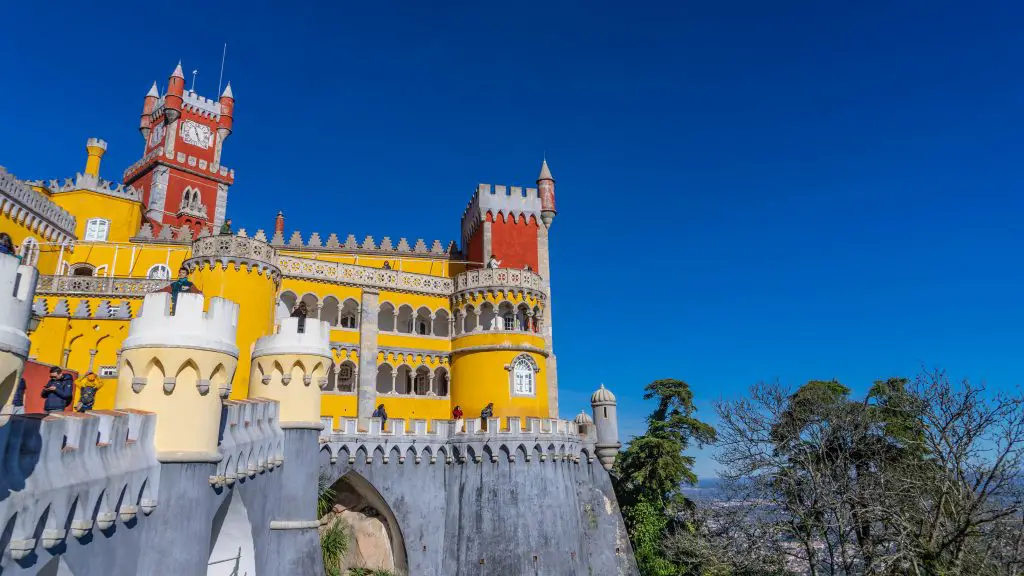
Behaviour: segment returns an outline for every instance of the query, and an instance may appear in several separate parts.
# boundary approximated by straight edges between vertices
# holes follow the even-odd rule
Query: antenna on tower
[[[225,42],[223,47],[222,60],[220,72],[220,76],[218,82],[218,87],[216,92],[215,97],[219,98],[221,91],[221,86],[223,78],[223,74],[226,57],[226,53],[227,43]]]
[[[194,89],[196,77],[198,73],[198,69],[194,69],[192,72],[192,84],[190,90],[190,91],[194,93],[195,91]]]

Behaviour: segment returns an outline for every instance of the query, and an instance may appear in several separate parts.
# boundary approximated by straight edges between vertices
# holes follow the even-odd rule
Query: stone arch
[[[495,330],[497,323],[497,315],[493,303],[486,301],[480,305],[479,324],[480,325],[479,329],[484,331]]]
[[[411,306],[407,304],[403,304],[398,308],[398,312],[396,316],[396,331],[400,333],[409,334],[414,333],[414,317],[415,315]]]
[[[396,312],[393,304],[385,301],[380,304],[378,314],[378,330],[384,332],[391,332],[395,331],[395,324]]]
[[[421,306],[416,311],[414,321],[413,332],[418,335],[432,335],[432,329],[433,315],[430,309],[425,306]]]
[[[332,488],[335,494],[335,503],[339,503],[351,509],[373,510],[369,518],[383,525],[384,534],[390,547],[390,563],[383,565],[372,565],[367,567],[373,569],[386,569],[398,574],[407,574],[409,570],[405,540],[400,524],[387,499],[364,476],[351,469],[333,483]],[[397,464],[398,454],[392,453],[391,458]]]
[[[433,323],[431,332],[433,335],[445,337],[449,336],[449,314],[447,310],[443,309],[438,309],[435,313],[433,319]]]
[[[394,392],[400,394],[412,395],[412,370],[408,365],[403,364],[397,367],[394,383]]]
[[[339,322],[339,326],[343,328],[355,329],[358,328],[359,316],[359,304],[354,298],[347,298],[343,303],[340,310]]]
[[[503,459],[506,462],[511,462],[512,458],[509,450],[506,445],[502,444],[499,448],[499,460]]]
[[[521,443],[516,449],[516,458],[518,462],[527,462],[529,457],[526,447]]]
[[[292,312],[297,304],[298,300],[297,296],[294,292],[285,290],[279,295],[279,300],[287,310],[286,311],[286,316]]]
[[[227,498],[222,502],[213,519],[207,574],[209,576],[229,576],[235,574],[246,574],[250,576],[256,576],[255,548],[252,536],[252,530],[247,510],[241,497],[235,490],[231,490]]]
[[[378,394],[384,394],[392,392],[392,389],[394,385],[394,372],[392,366],[386,362],[378,366],[376,380],[376,390]]]
[[[200,378],[199,373],[199,369],[195,362],[190,359],[183,363],[179,368],[175,376],[175,387],[182,387],[195,386],[198,382]]]
[[[301,297],[300,302],[306,303],[307,311],[307,317],[320,319],[320,307],[319,309],[320,299],[316,294],[310,293],[306,293]]]
[[[413,393],[416,395],[423,396],[428,394],[428,392],[432,392],[431,383],[431,373],[429,368],[424,365],[420,365],[415,371],[413,381]]]
[[[434,370],[433,379],[433,391],[435,395],[441,397],[448,396],[449,392],[450,377],[447,368],[440,366]]]
[[[516,325],[515,308],[513,304],[507,300],[500,302],[497,309],[496,329],[505,330],[516,330]]]
[[[463,321],[463,326],[462,333],[467,334],[471,333],[479,328],[478,321],[478,315],[474,306],[472,305],[466,305]]]
[[[324,296],[320,311],[320,319],[327,322],[331,327],[335,327],[338,325],[340,317],[340,304],[338,298],[332,295]]]

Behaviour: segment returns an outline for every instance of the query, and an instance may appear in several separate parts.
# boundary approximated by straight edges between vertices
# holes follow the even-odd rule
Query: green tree
[[[697,479],[692,469],[695,460],[684,453],[693,443],[700,447],[715,442],[715,428],[696,418],[692,391],[687,383],[672,378],[651,382],[645,389],[644,400],[657,400],[657,406],[647,419],[647,432],[641,436],[634,437],[618,456],[613,473],[614,485],[640,570],[644,575],[665,576],[687,573],[678,561],[671,560],[665,545],[670,536],[680,533],[696,534],[695,526],[687,520],[687,511],[692,509],[692,505],[682,492],[684,484],[693,485]]]

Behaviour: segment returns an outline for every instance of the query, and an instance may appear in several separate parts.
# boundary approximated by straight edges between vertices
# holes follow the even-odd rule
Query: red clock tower
[[[144,157],[125,171],[123,182],[141,190],[146,222],[152,224],[155,233],[163,226],[188,227],[196,234],[203,229],[215,231],[225,220],[228,188],[234,181],[234,172],[221,164],[223,142],[232,132],[234,97],[229,83],[217,102],[200,96],[194,91],[186,90],[180,61],[169,79],[167,91],[161,96],[155,83],[146,96],[140,121],[140,131],[146,142]]]

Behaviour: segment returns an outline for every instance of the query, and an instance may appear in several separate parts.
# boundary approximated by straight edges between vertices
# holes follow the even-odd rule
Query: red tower
[[[195,91],[186,90],[180,61],[169,79],[166,93],[161,98],[155,83],[146,96],[140,121],[140,131],[146,141],[144,157],[125,171],[124,182],[142,190],[146,221],[152,224],[156,233],[162,226],[187,227],[198,233],[201,229],[214,230],[222,224],[225,217],[228,188],[234,181],[234,172],[221,165],[222,143],[232,132],[234,98],[230,83],[217,101],[199,96]]]
[[[546,230],[555,215],[554,180],[545,160],[537,181],[538,188],[525,188],[512,186],[480,184],[462,219],[462,246],[468,260],[475,263],[484,264],[492,254],[499,260],[501,268],[523,268],[529,266],[532,270],[542,273],[547,265]]]

